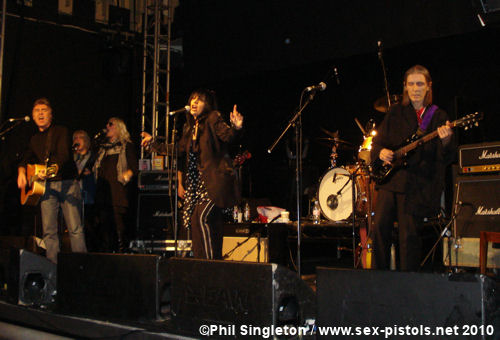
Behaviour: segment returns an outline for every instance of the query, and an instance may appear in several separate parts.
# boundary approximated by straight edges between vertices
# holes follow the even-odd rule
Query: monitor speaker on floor
[[[7,249],[0,249],[0,275],[1,295],[6,297],[9,301],[23,305],[38,306],[49,306],[55,302],[57,275],[56,265],[42,256],[35,254],[24,249],[18,249],[11,248]]]
[[[194,259],[172,258],[169,264],[172,281],[172,320],[176,328],[181,331],[187,331],[200,337],[199,328],[203,325],[218,325],[223,326],[234,325],[236,330],[235,336],[246,335],[237,332],[242,325],[263,327],[291,325],[300,326],[314,322],[315,308],[315,296],[312,290],[296,273],[276,264],[204,260]]]
[[[488,277],[476,275],[455,275],[424,273],[342,269],[317,268],[317,326],[342,326],[356,328],[371,327],[388,328],[391,334],[380,333],[380,338],[411,339],[421,338],[430,339],[462,339],[466,338],[481,339],[481,336],[464,337],[464,332],[453,336],[442,336],[450,334],[432,334],[439,327],[451,329],[456,326],[463,332],[465,327],[474,325],[472,331],[500,334],[500,300],[498,283]],[[325,336],[320,338],[366,339],[368,334],[354,336]],[[429,334],[420,334],[422,326]],[[407,325],[410,329],[404,329]]]
[[[84,316],[112,318],[127,320],[160,320],[168,316],[170,306],[169,285],[167,265],[167,259],[157,255],[89,253],[60,253],[58,259],[58,283],[57,308],[59,312]]]

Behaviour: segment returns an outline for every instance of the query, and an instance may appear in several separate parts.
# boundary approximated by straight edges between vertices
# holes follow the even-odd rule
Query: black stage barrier
[[[9,248],[11,249],[0,249],[0,278],[1,296],[5,297],[10,302],[24,305],[43,306],[47,307],[53,303],[55,298],[57,277],[56,265],[48,260],[46,258],[23,249]]]
[[[156,320],[161,319],[166,315],[169,301],[167,258],[156,255],[85,253],[60,253],[58,259],[58,277],[57,312],[75,315],[101,317],[130,320]]]
[[[172,323],[177,330],[190,332],[194,335],[200,336],[200,326],[205,325],[219,326],[223,328],[234,324],[234,332],[230,328],[225,328],[227,335],[238,338],[245,334],[240,332],[241,326],[250,326],[265,327],[291,325],[302,326],[313,322],[315,311],[315,296],[312,290],[296,273],[278,265],[274,264],[171,258],[169,263],[172,280]],[[224,335],[222,330],[218,335]]]
[[[397,339],[482,339],[481,333],[488,334],[494,333],[496,337],[485,335],[485,339],[498,339],[500,335],[500,296],[498,292],[499,285],[491,279],[483,276],[468,274],[456,275],[404,272],[318,268],[317,273],[317,327],[345,326],[350,327],[352,332],[363,332],[363,327],[372,332],[369,337],[367,333],[346,335],[322,336],[317,333],[318,338]],[[447,327],[450,333],[456,327],[457,334],[433,335],[437,327]],[[374,327],[378,327],[378,335],[373,336]],[[425,336],[425,331],[432,332]],[[410,329],[402,329],[409,325]]]

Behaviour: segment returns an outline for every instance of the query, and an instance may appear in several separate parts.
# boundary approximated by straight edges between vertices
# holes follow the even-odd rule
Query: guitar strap
[[[45,160],[45,165],[48,166],[48,164],[50,157],[50,150],[52,139],[53,133],[53,129],[51,125],[49,128],[49,130],[47,136],[45,147],[45,157],[44,162]]]
[[[425,133],[434,114],[438,108],[436,105],[431,105],[425,114],[423,119],[419,126],[416,134],[419,136],[423,135]]]

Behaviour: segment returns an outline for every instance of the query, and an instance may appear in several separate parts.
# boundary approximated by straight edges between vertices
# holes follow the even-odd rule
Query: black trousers
[[[375,265],[377,269],[389,269],[390,261],[390,252],[394,222],[398,220],[399,249],[400,269],[403,271],[415,271],[419,269],[421,257],[422,240],[420,234],[421,228],[423,224],[423,220],[419,219],[405,211],[405,205],[406,195],[403,193],[397,193],[379,189],[377,197],[377,204],[375,210],[373,237],[375,257]]]
[[[208,201],[195,206],[191,216],[191,225],[192,247],[193,253],[195,258],[212,259],[222,259],[222,244],[223,236],[222,232],[223,226],[223,219],[222,210],[214,205],[213,201]]]

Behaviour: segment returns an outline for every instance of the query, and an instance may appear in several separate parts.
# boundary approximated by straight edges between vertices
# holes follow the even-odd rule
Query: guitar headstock
[[[468,130],[470,128],[476,127],[479,125],[479,121],[483,119],[483,113],[481,112],[474,112],[476,113],[469,114],[459,119],[454,122],[454,126],[461,127],[465,128],[464,129],[464,130]]]

